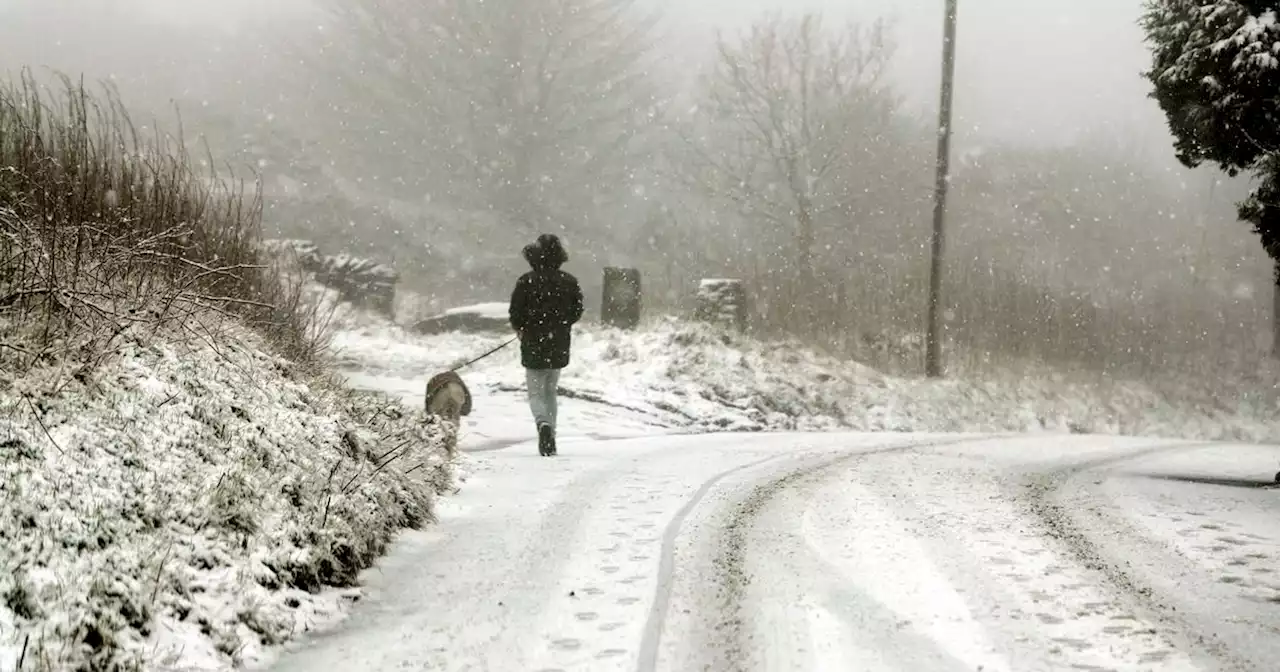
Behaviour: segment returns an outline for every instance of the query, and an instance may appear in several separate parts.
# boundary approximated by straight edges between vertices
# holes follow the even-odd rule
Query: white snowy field
[[[387,558],[365,576],[366,596],[341,626],[297,641],[271,670],[736,670],[1267,670],[1280,652],[1280,577],[1272,572],[1280,552],[1280,492],[1191,482],[1173,496],[1147,474],[1169,475],[1158,459],[1173,457],[1201,472],[1221,474],[1224,457],[1235,471],[1268,472],[1280,457],[1276,449],[1231,444],[1202,448],[1173,440],[1067,435],[760,433],[566,441],[557,459],[538,458],[531,442],[465,456],[470,475],[458,495],[442,499],[440,524],[403,535]]]
[[[383,395],[357,394],[298,371],[291,363],[267,354],[259,337],[218,317],[209,315],[171,324],[134,323],[105,343],[89,338],[68,344],[68,353],[22,372],[0,371],[0,671],[119,670],[225,670],[254,661],[288,638],[336,621],[359,595],[354,579],[384,551],[399,530],[431,522],[435,495],[452,487],[452,465],[446,441],[450,433]],[[4,345],[24,350],[23,329],[6,328]]]
[[[560,379],[564,393],[597,403],[582,408],[604,409],[611,406],[648,425],[691,431],[825,430],[961,432],[965,431],[1072,432],[1262,442],[1280,437],[1280,389],[1263,375],[1248,381],[1205,378],[1141,381],[1026,369],[970,379],[955,377],[939,381],[891,376],[858,363],[822,355],[795,343],[766,343],[696,323],[666,317],[631,333],[589,325],[575,330],[573,360]],[[333,348],[342,366],[373,387],[394,386],[419,405],[426,378],[503,343],[505,335],[446,334],[422,338],[392,323],[365,317],[359,323],[337,333]],[[482,404],[518,407],[514,415],[522,416],[523,373],[514,344],[460,372]],[[504,431],[473,419],[466,423],[470,433],[488,436]]]
[[[912,384],[854,366],[842,370],[803,352],[778,367],[764,345],[724,342],[717,331],[675,323],[638,335],[585,331],[561,385],[574,396],[562,400],[560,456],[538,458],[512,351],[465,374],[477,399],[462,438],[465,478],[459,493],[441,500],[439,525],[404,535],[377,569],[364,575],[367,593],[346,623],[292,643],[270,670],[846,670],[1262,670],[1280,656],[1280,493],[1270,485],[1280,457],[1277,446],[1151,438],[1022,431],[1009,417],[1035,417],[1025,404],[1011,410],[960,395],[961,383],[936,385],[932,399],[970,399],[971,406],[937,408],[902,395]],[[389,391],[419,405],[425,376],[501,341],[459,335],[416,339],[379,328],[339,335],[352,384]],[[1231,431],[1232,419],[1183,420],[1176,409],[1158,406],[1147,421],[1134,411],[1119,429]],[[901,423],[936,423],[948,429],[976,419],[969,432],[853,433],[835,427],[892,415]],[[893,406],[859,417],[803,418],[815,408],[864,408],[871,399]],[[705,433],[722,426],[756,430],[791,425],[833,428],[826,432]],[[1099,418],[1098,399],[1081,395],[1072,400]],[[761,410],[780,400],[790,412]]]
[[[242,329],[215,322],[178,333],[126,330],[108,355],[87,369],[62,361],[4,380],[0,487],[0,670],[116,669],[213,670],[554,669],[1046,669],[1208,669],[1225,662],[1242,669],[1277,653],[1280,493],[1256,486],[1280,467],[1280,450],[1242,442],[1192,450],[1188,439],[1260,440],[1278,423],[1257,398],[1208,407],[1123,384],[1101,390],[1054,379],[940,383],[896,378],[787,345],[763,344],[707,327],[669,320],[635,333],[584,328],[562,382],[560,458],[538,459],[514,346],[462,372],[477,398],[459,434],[460,464],[450,461],[443,432],[419,413],[426,377],[502,342],[500,336],[446,335],[422,339],[374,320],[338,333],[335,348],[349,384],[375,394],[353,395],[300,374]],[[1164,435],[1167,439],[1082,436],[1081,431]]]

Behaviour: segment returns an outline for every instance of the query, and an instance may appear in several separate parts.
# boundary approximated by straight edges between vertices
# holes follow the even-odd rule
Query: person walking
[[[570,363],[572,326],[580,320],[584,310],[583,295],[577,279],[560,267],[568,261],[568,255],[558,237],[552,234],[541,234],[535,243],[525,246],[522,254],[532,269],[519,278],[512,293],[509,306],[509,319],[520,340],[522,364],[526,371],[528,401],[537,429],[540,456],[553,456],[557,454],[556,439],[557,393],[560,371]]]

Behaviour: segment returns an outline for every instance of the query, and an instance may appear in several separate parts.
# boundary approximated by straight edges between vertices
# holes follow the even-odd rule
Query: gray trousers
[[[526,369],[526,381],[529,405],[536,424],[549,424],[554,430],[556,426],[558,381],[560,376],[560,369]]]

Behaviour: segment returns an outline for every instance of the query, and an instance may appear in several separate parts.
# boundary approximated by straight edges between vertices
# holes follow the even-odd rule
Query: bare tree
[[[891,134],[898,102],[884,81],[893,48],[886,24],[880,21],[867,25],[852,23],[827,32],[819,15],[806,15],[796,20],[771,17],[754,25],[739,41],[719,39],[717,63],[706,79],[697,132],[690,139],[696,184],[710,195],[735,206],[743,217],[763,220],[790,234],[794,248],[795,283],[800,291],[815,291],[815,246],[822,221],[848,217],[857,210],[859,197],[872,188],[876,162]]]
[[[310,59],[327,84],[339,84],[350,142],[365,143],[378,162],[394,156],[398,170],[442,200],[462,207],[495,211],[513,228],[581,225],[612,198],[627,195],[639,165],[647,160],[640,142],[655,113],[657,90],[648,82],[647,65],[652,53],[654,19],[631,0],[330,0],[333,27],[323,42],[323,57]]]

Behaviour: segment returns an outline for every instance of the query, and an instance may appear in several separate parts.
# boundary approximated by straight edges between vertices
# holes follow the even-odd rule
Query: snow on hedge
[[[272,647],[339,616],[355,594],[356,575],[382,553],[397,531],[431,521],[434,497],[452,482],[446,430],[388,398],[349,392],[332,382],[310,380],[281,359],[265,354],[258,338],[234,326],[207,326],[208,330],[154,334],[151,328],[130,328],[118,336],[113,354],[92,369],[64,359],[23,374],[0,373],[0,669],[49,670],[226,669],[270,655]]]
[[[1158,64],[1165,64],[1156,74],[1160,79],[1185,80],[1191,78],[1213,58],[1228,58],[1234,75],[1244,80],[1280,68],[1280,23],[1275,9],[1265,9],[1256,14],[1244,3],[1233,0],[1206,2],[1202,0],[1158,0],[1147,5],[1143,21],[1148,28],[1149,40],[1154,44]],[[1203,82],[1212,90],[1223,90],[1219,82]]]
[[[1069,375],[1045,369],[986,373],[980,377],[935,380],[890,376],[852,361],[825,356],[794,342],[765,343],[718,327],[666,318],[632,333],[589,325],[575,330],[573,361],[563,372],[560,386],[569,393],[623,407],[650,409],[693,431],[854,429],[876,431],[1027,431],[1076,432],[1258,441],[1269,441],[1280,432],[1274,384],[1260,380],[1239,382],[1171,379],[1161,382],[1116,380],[1094,375]],[[373,323],[337,333],[333,347],[344,367],[411,379],[424,377],[499,344],[505,337],[447,334],[421,338],[386,323]],[[461,372],[475,393],[523,390],[523,375],[515,345]]]

